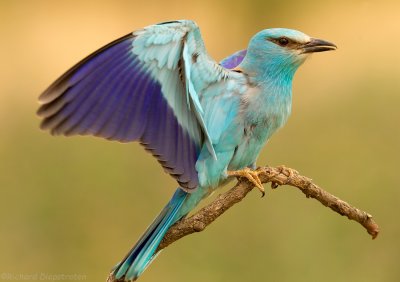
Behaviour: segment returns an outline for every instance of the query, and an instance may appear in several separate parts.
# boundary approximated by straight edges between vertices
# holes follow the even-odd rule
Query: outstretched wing
[[[205,88],[207,84],[221,79],[222,74],[217,71],[219,66],[207,56],[197,25],[190,21],[175,21],[150,26],[127,35],[103,47],[74,66],[51,85],[39,98],[42,104],[37,113],[43,118],[41,127],[56,135],[92,135],[123,142],[138,141],[155,156],[167,172],[177,179],[182,188],[189,190],[196,188],[198,184],[198,177],[194,166],[200,150],[205,143],[211,155],[216,156],[203,119],[203,110],[196,90]],[[197,80],[192,79],[193,73],[203,73]]]

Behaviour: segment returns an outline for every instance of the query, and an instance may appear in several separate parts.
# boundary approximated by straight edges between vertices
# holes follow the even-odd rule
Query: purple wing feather
[[[243,60],[247,52],[246,48],[245,50],[241,50],[231,55],[224,59],[220,62],[220,65],[227,69],[233,69],[239,65]]]

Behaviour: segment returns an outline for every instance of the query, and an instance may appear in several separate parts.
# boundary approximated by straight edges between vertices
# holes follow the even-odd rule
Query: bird
[[[301,64],[313,53],[334,50],[338,46],[325,40],[313,38],[297,30],[282,28],[269,28],[256,33],[249,42],[247,49],[238,51],[218,63],[208,55],[197,24],[190,20],[176,20],[148,26],[130,33],[104,46],[79,62],[49,86],[39,97],[40,106],[37,113],[42,119],[40,127],[54,135],[90,135],[121,142],[137,141],[158,160],[164,170],[177,181],[178,186],[171,199],[129,252],[111,271],[111,281],[135,281],[155,258],[157,248],[169,228],[195,208],[201,200],[207,197],[223,184],[238,176],[247,178],[264,194],[264,189],[256,171],[256,162],[261,150],[273,134],[286,123],[291,112],[293,76]]]

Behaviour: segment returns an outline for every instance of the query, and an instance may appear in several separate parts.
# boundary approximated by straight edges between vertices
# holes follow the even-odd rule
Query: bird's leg
[[[244,169],[233,171],[227,171],[227,175],[230,176],[241,177],[245,178],[251,182],[254,186],[258,188],[262,195],[263,198],[265,194],[265,190],[263,186],[261,181],[258,176],[259,172],[256,170],[251,170],[251,169],[247,167],[243,168]]]

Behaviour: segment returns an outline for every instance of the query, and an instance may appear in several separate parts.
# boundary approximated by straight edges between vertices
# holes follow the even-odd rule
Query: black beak
[[[329,51],[338,49],[336,48],[338,47],[334,44],[324,40],[319,39],[311,38],[311,40],[307,43],[301,46],[302,51],[303,55],[305,53],[311,53]]]

